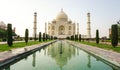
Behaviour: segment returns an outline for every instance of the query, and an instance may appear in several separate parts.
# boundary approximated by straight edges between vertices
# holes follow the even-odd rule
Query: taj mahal
[[[45,24],[45,33],[50,35],[53,36],[57,37],[58,38],[64,38],[69,37],[76,34],[80,34],[79,31],[79,23],[74,23],[73,21],[69,20],[67,19],[69,19],[67,14],[62,10],[64,9],[61,9],[61,10],[58,14],[55,19],[50,22],[46,23]],[[83,38],[91,38],[91,33],[90,18],[90,13],[87,13],[87,19],[88,17],[87,22],[87,34],[83,36],[85,37]],[[36,25],[37,20],[36,22],[36,16],[37,16],[35,12],[34,15],[35,13],[34,18],[34,25],[33,30],[34,28],[33,32],[34,36],[36,33],[36,28],[37,30]]]

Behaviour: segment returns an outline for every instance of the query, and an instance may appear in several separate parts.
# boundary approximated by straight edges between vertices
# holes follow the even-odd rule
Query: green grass
[[[79,43],[90,45],[94,47],[103,48],[101,49],[111,50],[117,52],[119,52],[120,54],[120,46],[116,46],[116,48],[113,47],[113,46],[105,44],[97,44],[93,42],[81,42]]]
[[[34,45],[35,44],[39,44],[43,42],[35,41],[31,41],[26,44],[25,42],[21,42],[15,43],[10,47],[6,44],[0,44],[0,52],[2,52],[8,50],[14,49],[17,48],[21,48],[27,46]],[[48,42],[47,40],[46,42]]]

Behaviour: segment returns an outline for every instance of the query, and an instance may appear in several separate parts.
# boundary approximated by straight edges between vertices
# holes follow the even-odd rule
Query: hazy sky
[[[104,36],[108,36],[108,30],[111,26],[111,25],[116,23],[120,18],[120,0],[0,0],[0,21],[4,21],[7,25],[7,23],[12,23],[13,27],[16,27],[16,33],[21,36],[24,36],[25,30],[27,27],[29,30],[30,36],[32,36],[33,32],[34,12],[35,12],[39,13],[37,15],[37,33],[40,32],[44,32],[44,23],[46,22],[50,22],[54,19],[55,19],[56,16],[60,11],[62,7],[64,11],[73,22],[79,23],[80,31],[81,34],[86,34],[87,18],[87,13],[90,12],[91,14],[91,29],[92,37],[96,37],[95,36],[96,29],[99,29],[100,35],[100,37]]]

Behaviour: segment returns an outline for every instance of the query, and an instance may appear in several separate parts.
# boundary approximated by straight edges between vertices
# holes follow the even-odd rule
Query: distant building
[[[65,38],[69,36],[76,35],[74,34],[79,34],[79,23],[75,23],[70,20],[68,20],[69,17],[68,16],[63,10],[62,8],[61,10],[56,17],[52,22],[45,23],[45,33],[50,35],[55,36],[58,38]],[[91,38],[91,34],[90,19],[90,13],[88,13],[87,16],[88,19],[87,24],[87,36],[85,35],[83,36],[82,34],[82,37],[87,38]],[[48,27],[47,25],[48,23]]]
[[[0,29],[6,30],[7,28],[6,24],[2,21],[0,23]]]
[[[70,36],[76,34],[76,24],[74,23],[70,20],[68,20],[68,17],[66,13],[62,10],[61,10],[54,20],[50,23],[48,23],[48,34],[54,36],[58,37],[59,38],[67,38],[65,37]],[[45,33],[47,33],[47,32],[46,29],[47,31],[46,26],[46,22],[45,24]]]

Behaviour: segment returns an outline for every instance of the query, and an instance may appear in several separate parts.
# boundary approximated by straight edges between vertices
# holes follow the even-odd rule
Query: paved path
[[[18,55],[22,54],[26,54],[25,53],[33,50],[37,48],[43,47],[43,46],[51,43],[55,41],[49,41],[51,42],[47,42],[43,43],[30,46],[22,47],[24,48],[13,49],[8,51],[2,52],[0,52],[0,66],[1,66],[8,63],[9,62],[10,62],[14,61],[18,56]],[[15,56],[16,58],[14,58]]]
[[[26,42],[24,41],[13,41],[13,43],[22,42]],[[0,42],[0,44],[7,44],[7,42]],[[35,41],[33,40],[28,40],[31,41]]]
[[[93,47],[89,45],[81,44],[77,42],[71,41],[67,41],[73,45],[78,47],[93,54],[111,63],[115,65],[120,67],[120,53],[114,52],[111,50],[107,51],[109,50],[100,49],[102,48]]]

